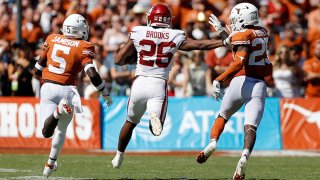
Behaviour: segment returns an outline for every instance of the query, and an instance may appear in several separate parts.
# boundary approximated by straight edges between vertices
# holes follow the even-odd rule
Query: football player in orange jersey
[[[224,40],[224,44],[228,44],[233,53],[234,62],[230,64],[227,70],[215,79],[212,86],[212,94],[216,100],[222,99],[221,109],[218,117],[216,118],[210,134],[211,141],[204,150],[200,152],[197,158],[197,163],[204,163],[214,151],[217,146],[217,142],[229,118],[244,105],[245,109],[244,132],[245,134],[243,152],[236,168],[233,179],[244,179],[248,159],[255,143],[256,137],[256,130],[261,120],[264,109],[266,94],[266,90],[265,77],[270,77],[272,73],[272,65],[269,60],[267,55],[268,31],[262,27],[254,26],[258,24],[258,9],[253,5],[249,3],[241,3],[233,7],[230,16],[231,30],[231,34]],[[216,16],[212,14],[210,18],[209,22],[220,34],[223,39],[223,34],[226,34]],[[229,88],[223,98],[220,89],[220,85],[223,81],[232,78]]]
[[[90,43],[86,41],[89,35],[89,27],[84,17],[78,14],[72,14],[64,20],[62,29],[63,35],[57,34],[52,34],[48,36],[44,44],[45,49],[40,59],[36,64],[34,70],[36,75],[42,78],[44,82],[41,88],[40,95],[40,121],[45,123],[43,125],[42,133],[45,138],[49,138],[54,134],[52,141],[52,145],[48,161],[45,164],[43,175],[48,177],[54,171],[58,168],[56,161],[64,143],[66,136],[67,127],[73,117],[74,107],[77,113],[82,113],[81,99],[76,88],[78,73],[84,70],[89,77],[94,86],[100,91],[103,98],[106,102],[108,106],[113,102],[106,87],[105,83],[97,72],[93,63],[93,59],[95,55],[94,50],[94,46]],[[55,128],[56,130],[54,135]]]

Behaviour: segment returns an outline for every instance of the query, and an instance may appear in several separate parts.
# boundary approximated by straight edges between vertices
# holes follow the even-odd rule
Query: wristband
[[[35,65],[36,66],[34,67],[40,71],[41,71],[45,68],[39,64],[38,65],[38,61]]]
[[[102,91],[105,87],[105,82],[103,80],[102,83],[99,85],[95,87],[100,91]]]
[[[95,67],[92,63],[91,63],[87,64],[84,68],[85,73],[90,67],[96,68]]]

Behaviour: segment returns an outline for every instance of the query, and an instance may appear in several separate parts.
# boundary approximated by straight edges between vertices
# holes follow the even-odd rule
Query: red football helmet
[[[170,8],[167,5],[163,4],[155,4],[147,13],[147,25],[150,26],[157,27],[161,27],[170,28],[171,26],[172,19],[171,12]]]

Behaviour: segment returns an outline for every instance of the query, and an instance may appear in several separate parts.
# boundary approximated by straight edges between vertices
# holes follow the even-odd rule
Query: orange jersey
[[[231,39],[231,44],[234,46],[240,46],[238,45],[246,46],[249,48],[247,60],[245,64],[242,68],[235,76],[240,76],[244,75],[250,77],[263,80],[265,76],[266,76],[270,75],[272,70],[272,66],[267,55],[268,34],[266,29],[265,29],[261,27],[255,27],[251,29],[245,29],[238,32],[233,35]]]
[[[318,79],[313,79],[308,81],[307,84],[306,91],[305,93],[307,97],[320,97],[320,79],[316,78]],[[320,62],[316,57],[312,57],[304,62],[303,69],[306,72],[311,72],[319,74],[320,72]]]
[[[50,34],[47,38],[44,44],[45,50],[41,58],[47,60],[46,66],[43,70],[42,75],[42,79],[56,82],[60,84],[67,85],[76,85],[78,77],[78,73],[82,71],[83,68],[86,63],[92,63],[92,59],[94,58],[94,46],[90,43],[86,41],[82,40],[72,39],[66,38],[62,35],[58,34]]]

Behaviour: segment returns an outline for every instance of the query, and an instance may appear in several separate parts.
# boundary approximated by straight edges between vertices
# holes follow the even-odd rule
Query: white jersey
[[[167,80],[172,66],[172,58],[174,54],[179,48],[181,44],[186,38],[184,31],[171,29],[167,28],[155,28],[148,26],[135,26],[130,34],[130,38],[134,43],[134,45],[137,51],[137,57],[138,59],[136,69],[136,76],[144,76],[160,78]]]

